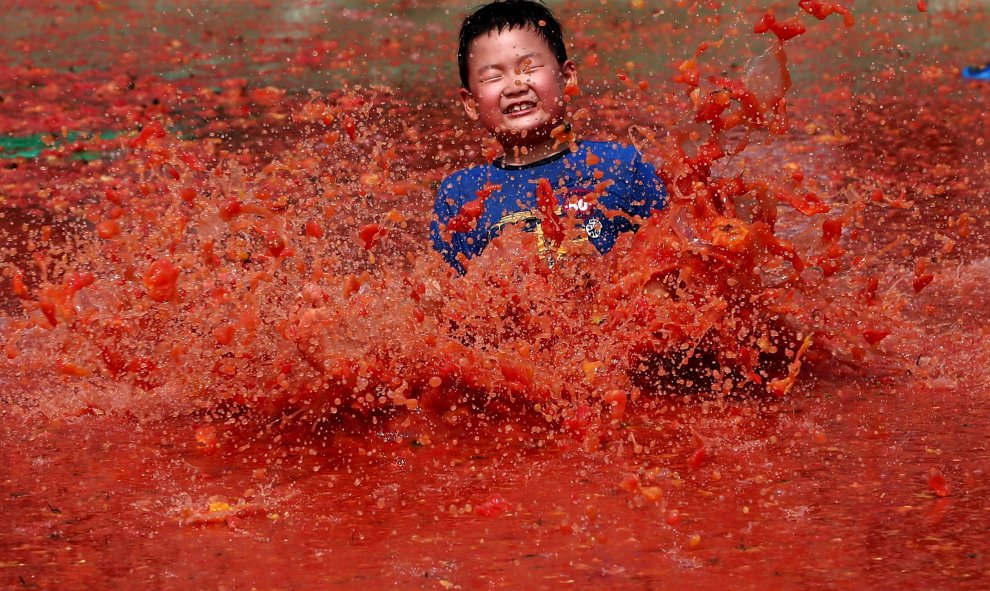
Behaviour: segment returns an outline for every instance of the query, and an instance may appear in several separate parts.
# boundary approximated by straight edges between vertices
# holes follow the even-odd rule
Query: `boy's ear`
[[[572,60],[568,59],[561,66],[561,73],[564,78],[565,87],[570,86],[577,87],[578,82],[576,65]]]
[[[468,89],[461,87],[460,90],[460,98],[465,112],[468,118],[473,121],[477,121],[479,118],[477,103]]]

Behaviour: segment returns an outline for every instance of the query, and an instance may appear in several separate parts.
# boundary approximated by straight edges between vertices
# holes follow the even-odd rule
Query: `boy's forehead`
[[[526,54],[530,55],[542,52],[552,53],[548,43],[530,27],[526,26],[502,29],[503,30],[493,29],[473,40],[470,45],[469,57],[481,57],[474,55],[480,50],[486,52],[510,53],[516,56],[520,56]]]

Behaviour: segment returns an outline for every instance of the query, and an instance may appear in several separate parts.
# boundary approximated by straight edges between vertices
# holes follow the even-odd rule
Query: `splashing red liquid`
[[[3,499],[13,523],[0,537],[8,562],[1,576],[13,586],[106,588],[148,572],[147,586],[364,586],[455,586],[595,583],[622,588],[643,581],[712,588],[737,575],[743,585],[824,586],[815,573],[854,573],[849,588],[926,584],[936,587],[981,575],[982,522],[986,461],[972,453],[986,437],[986,405],[977,403],[984,372],[987,299],[974,287],[986,280],[986,94],[959,82],[947,55],[934,60],[923,35],[978,39],[987,17],[983,10],[909,17],[865,10],[857,26],[846,4],[802,1],[788,7],[687,5],[654,14],[632,6],[618,22],[567,11],[584,89],[567,89],[575,135],[632,142],[661,169],[670,204],[603,258],[576,242],[574,221],[556,214],[552,186],[539,185],[543,236],[569,250],[552,268],[538,254],[537,237],[509,227],[458,279],[427,247],[426,228],[434,184],[450,170],[494,157],[483,135],[459,122],[446,95],[424,95],[422,88],[451,86],[425,58],[437,41],[405,13],[395,18],[373,8],[324,15],[364,30],[340,41],[291,10],[230,28],[206,26],[206,8],[161,13],[140,60],[125,49],[83,74],[72,64],[6,62],[4,78],[19,81],[0,104],[2,134],[43,145],[35,156],[4,157],[3,270]],[[23,8],[36,32],[3,38],[5,54],[44,60],[52,40],[96,32],[108,6]],[[368,81],[364,54],[398,78],[393,86]],[[470,229],[491,192],[462,208],[455,224]],[[123,8],[112,17],[139,24],[146,16]],[[616,50],[634,41],[643,47],[632,59]],[[667,56],[677,63],[636,63],[647,55]],[[953,50],[952,59],[975,61],[975,51]]]

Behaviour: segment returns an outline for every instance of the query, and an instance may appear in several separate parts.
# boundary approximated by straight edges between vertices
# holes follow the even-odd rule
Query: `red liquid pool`
[[[493,144],[457,112],[453,48],[460,3],[377,5],[278,1],[238,5],[107,1],[60,7],[14,4],[0,34],[0,328],[0,585],[6,589],[502,589],[983,589],[990,586],[987,471],[990,253],[988,224],[990,85],[961,80],[960,68],[990,59],[990,13],[983,2],[890,6],[809,1],[728,7],[718,3],[554,3],[572,41],[582,86],[571,102],[574,128],[582,137],[633,142],[662,170],[672,205],[604,258],[576,250],[552,270],[536,256],[533,236],[509,231],[457,279],[427,247],[433,188],[451,170],[493,157]]]

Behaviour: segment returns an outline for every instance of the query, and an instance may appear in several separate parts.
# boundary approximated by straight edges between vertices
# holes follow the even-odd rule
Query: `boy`
[[[498,140],[505,154],[490,164],[464,169],[444,179],[437,191],[431,233],[434,247],[454,269],[463,274],[466,260],[478,255],[507,224],[521,224],[526,231],[536,232],[540,253],[551,266],[566,253],[568,246],[559,217],[574,216],[582,235],[575,240],[588,240],[602,255],[612,249],[619,234],[639,228],[625,215],[644,218],[665,206],[665,190],[653,167],[632,147],[616,143],[574,141],[565,120],[567,99],[577,91],[576,64],[568,59],[559,22],[545,5],[531,0],[501,0],[482,6],[463,21],[459,37],[458,60],[461,81],[460,98],[468,119],[479,122]]]

